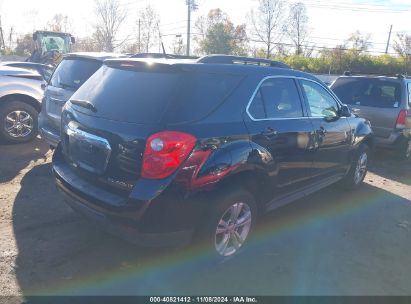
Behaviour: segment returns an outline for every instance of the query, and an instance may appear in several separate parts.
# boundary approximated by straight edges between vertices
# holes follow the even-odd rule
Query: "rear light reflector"
[[[408,114],[407,110],[401,110],[398,116],[396,123],[396,128],[399,129],[404,129],[406,126],[406,122]]]
[[[186,160],[192,151],[196,143],[197,139],[193,136],[186,133],[174,131],[164,131],[152,135],[147,139],[143,160],[141,177],[148,179],[162,179],[167,177],[174,173],[177,168]]]

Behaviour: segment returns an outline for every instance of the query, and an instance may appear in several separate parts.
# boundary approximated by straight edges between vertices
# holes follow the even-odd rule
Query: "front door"
[[[331,176],[345,174],[350,164],[350,146],[352,134],[350,125],[348,121],[345,117],[340,117],[339,112],[339,104],[334,98],[328,90],[321,85],[315,82],[307,80],[300,80],[302,91],[304,92],[315,134],[316,148],[314,153],[313,176],[321,176],[325,178]]]

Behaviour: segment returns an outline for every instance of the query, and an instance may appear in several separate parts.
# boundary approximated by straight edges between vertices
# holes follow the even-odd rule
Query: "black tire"
[[[13,100],[0,104],[0,139],[10,143],[24,143],[30,141],[36,137],[38,132],[38,113],[36,109],[32,106],[26,103],[17,100]],[[32,126],[31,132],[27,134],[28,130],[26,127],[22,127],[25,131],[19,135],[13,136],[6,129],[10,126],[11,122],[6,122],[6,118],[11,114],[14,118],[13,114],[15,111],[19,111],[25,114],[21,117],[27,118],[26,114],[31,118],[24,124]],[[13,130],[12,132],[17,131]]]
[[[357,150],[350,169],[348,173],[344,179],[343,178],[342,184],[345,189],[354,190],[361,186],[368,171],[368,166],[370,158],[370,150],[369,146],[365,144],[361,144]],[[358,176],[358,167],[363,160],[363,155],[366,154],[366,158],[365,169],[360,170],[362,175]]]
[[[404,143],[403,143],[398,151],[398,155],[400,159],[405,160],[411,160],[411,140],[407,140],[409,141],[404,141]]]
[[[234,189],[215,196],[213,199],[214,204],[210,213],[206,221],[199,231],[197,240],[206,247],[205,249],[210,252],[212,257],[222,259],[231,257],[238,253],[239,249],[242,248],[249,238],[252,231],[256,223],[258,211],[257,205],[253,196],[250,192],[240,189]],[[231,240],[231,235],[227,245],[236,249],[231,253],[227,251],[227,255],[223,255],[217,249],[217,242],[223,241],[224,238],[222,234],[217,236],[217,229],[221,219],[225,216],[232,215],[228,213],[231,207],[235,208],[234,205],[243,206],[237,219],[246,218],[245,214],[249,211],[250,213],[250,224],[247,234],[245,230],[239,230],[245,228],[245,226],[236,228],[233,223],[233,227],[227,228],[227,232],[230,228],[234,230],[238,229],[237,235],[245,235],[244,240],[238,248],[236,248],[234,240]]]

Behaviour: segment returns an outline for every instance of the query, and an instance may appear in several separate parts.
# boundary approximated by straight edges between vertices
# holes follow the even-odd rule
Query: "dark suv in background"
[[[282,206],[339,181],[349,188],[357,188],[365,177],[373,138],[369,123],[365,119],[355,117],[321,81],[311,75],[289,69],[283,63],[232,56],[209,56],[196,60],[124,59],[108,60],[72,97],[65,107],[62,116],[62,140],[53,157],[53,169],[58,187],[70,206],[100,223],[109,230],[131,241],[150,246],[180,244],[202,239],[217,256],[230,256],[236,253],[246,240],[259,215]]]
[[[411,158],[411,79],[408,79],[401,75],[395,77],[375,76],[354,76],[347,72],[346,75],[338,78],[332,85],[331,88],[340,99],[344,103],[349,105],[354,113],[371,121],[372,128],[375,134],[375,139],[376,146],[384,148],[395,149],[402,158]]]
[[[122,57],[123,55],[111,53],[87,52],[82,53],[73,53],[66,55],[51,77],[46,88],[41,112],[39,116],[39,130],[42,136],[52,147],[56,147],[60,140],[60,118],[63,106],[80,86],[101,67],[105,59]]]

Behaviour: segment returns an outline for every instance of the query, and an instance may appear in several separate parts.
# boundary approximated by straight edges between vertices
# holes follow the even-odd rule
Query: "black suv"
[[[364,119],[355,117],[321,81],[311,75],[293,70],[278,62],[226,56],[208,56],[197,60],[118,59],[105,61],[104,65],[80,88],[66,105],[62,117],[62,141],[54,155],[53,169],[58,187],[73,208],[104,224],[107,229],[130,240],[150,246],[180,244],[200,239],[208,244],[216,255],[231,256],[241,247],[257,220],[258,215],[310,194],[338,181],[354,188],[361,184],[366,174],[370,150],[374,144],[370,124]]]

